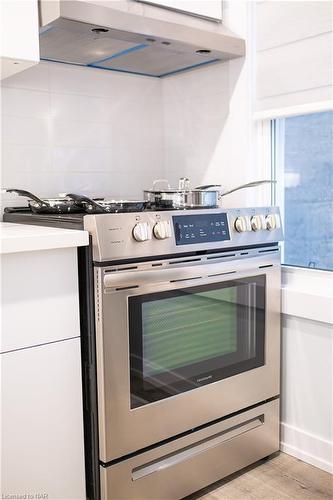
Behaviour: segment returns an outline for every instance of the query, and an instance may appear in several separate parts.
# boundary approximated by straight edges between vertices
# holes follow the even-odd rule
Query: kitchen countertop
[[[1,222],[0,227],[1,240],[0,253],[3,254],[43,250],[48,250],[60,248],[65,248],[83,246],[89,245],[89,234],[87,231],[56,228],[30,225],[17,224]]]

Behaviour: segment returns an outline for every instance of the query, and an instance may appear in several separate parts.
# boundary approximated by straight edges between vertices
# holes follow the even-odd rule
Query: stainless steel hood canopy
[[[156,77],[162,77],[186,70],[196,68],[216,62],[228,60],[245,55],[245,41],[219,26],[220,32],[211,32],[175,23],[161,21],[140,15],[120,11],[115,8],[103,6],[80,1],[58,0],[41,0],[39,4],[40,14],[40,47],[41,59],[59,62]]]

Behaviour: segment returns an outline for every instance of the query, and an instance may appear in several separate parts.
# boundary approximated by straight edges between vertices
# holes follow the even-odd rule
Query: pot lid
[[[219,184],[210,184],[206,185],[198,186],[190,190],[190,182],[189,178],[185,177],[181,177],[179,180],[178,188],[171,188],[168,179],[156,179],[153,184],[152,188],[148,190],[144,190],[144,193],[148,193],[159,194],[163,193],[176,194],[189,194],[195,192],[219,192],[221,185]],[[161,189],[156,189],[156,186],[160,184],[165,185],[165,188]]]

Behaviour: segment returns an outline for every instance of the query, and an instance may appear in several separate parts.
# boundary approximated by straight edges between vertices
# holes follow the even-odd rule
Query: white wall
[[[283,316],[282,325],[282,371],[281,434],[281,450],[327,471],[333,473],[333,466],[332,391],[333,370],[332,363],[333,345],[332,324],[320,322],[294,316]]]
[[[283,272],[282,307],[282,379],[281,402],[281,449],[303,460],[333,473],[333,379],[332,278],[329,272],[295,269],[286,267]],[[257,46],[256,65],[256,117],[271,118],[326,110],[332,95],[332,1],[261,1],[256,3],[256,42]],[[270,135],[269,120],[261,125],[268,144]],[[270,171],[269,148],[266,158],[267,171]],[[282,190],[283,186],[278,184],[278,189]]]
[[[162,168],[161,86],[158,79],[116,73],[100,70],[53,63],[42,63],[37,66],[4,80],[2,86],[2,186],[17,187],[30,190],[42,196],[54,196],[61,192],[72,191],[94,194],[141,198],[143,188],[151,185],[151,179],[159,176]],[[20,204],[12,195],[6,195],[5,203]]]

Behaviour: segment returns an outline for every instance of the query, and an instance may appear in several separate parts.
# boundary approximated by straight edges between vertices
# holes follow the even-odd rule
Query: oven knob
[[[251,219],[251,227],[253,231],[258,231],[262,229],[262,221],[260,215],[254,215]]]
[[[261,227],[263,230],[267,229],[267,224],[266,220],[265,215],[259,215],[259,216],[261,220]]]
[[[155,225],[153,229],[153,233],[156,238],[160,240],[166,239],[171,237],[171,230],[170,223],[167,221],[160,221],[155,224]]]
[[[235,221],[234,226],[237,232],[245,232],[248,230],[248,226],[246,218],[242,216],[238,217],[237,217]]]
[[[133,236],[136,241],[141,242],[152,239],[151,238],[151,232],[149,224],[144,222],[145,223],[138,223],[134,226],[133,231]]]
[[[276,229],[277,225],[277,223],[276,219],[275,214],[269,214],[268,216],[267,214],[265,221],[266,219],[266,226],[267,230],[271,231],[272,230]]]

